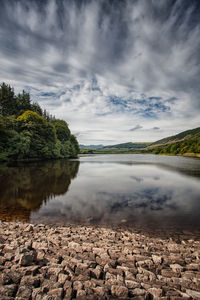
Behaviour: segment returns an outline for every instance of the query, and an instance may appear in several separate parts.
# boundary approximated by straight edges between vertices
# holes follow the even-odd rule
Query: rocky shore
[[[200,241],[189,239],[178,242],[171,239],[163,239],[144,235],[125,230],[114,230],[110,228],[101,228],[89,226],[60,226],[34,225],[14,222],[10,223],[0,221],[0,299],[37,300],[72,299],[177,299],[200,299]]]

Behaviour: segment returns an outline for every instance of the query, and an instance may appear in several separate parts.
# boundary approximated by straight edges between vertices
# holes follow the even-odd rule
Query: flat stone
[[[145,289],[136,288],[131,291],[132,293],[132,295],[137,296],[141,296],[145,295],[146,291]]]
[[[170,268],[174,271],[172,272],[182,272],[183,271],[183,267],[181,265],[177,264],[170,264]]]

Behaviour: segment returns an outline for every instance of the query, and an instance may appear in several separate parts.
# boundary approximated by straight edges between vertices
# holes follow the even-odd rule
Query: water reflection
[[[84,157],[77,161],[40,162],[22,165],[5,167],[0,169],[0,217],[9,220],[17,218],[21,220],[36,222],[56,223],[60,222],[67,223],[116,225],[125,224],[135,227],[157,228],[188,229],[200,229],[199,213],[200,209],[200,187],[199,183],[200,165],[200,160],[177,157],[169,157],[130,155],[100,156]]]
[[[35,162],[13,165],[2,165],[0,168],[0,218],[7,220],[19,220],[29,222],[31,213],[33,211],[38,211],[42,205],[48,205],[47,202],[54,199],[57,195],[64,195],[68,190],[71,180],[75,178],[78,172],[79,164],[78,160],[69,162],[64,160],[60,161]]]

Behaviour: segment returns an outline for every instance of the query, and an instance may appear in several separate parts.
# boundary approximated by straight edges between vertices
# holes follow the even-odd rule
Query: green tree
[[[30,154],[29,152],[30,157],[41,157],[50,158],[54,157],[54,149],[56,142],[56,137],[55,128],[51,124],[46,121],[46,119],[39,115],[35,112],[30,111],[26,111],[20,116],[17,119],[19,126],[19,130],[25,134],[26,135],[30,137]]]
[[[30,94],[25,92],[23,89],[23,91],[20,95],[20,92],[16,98],[16,106],[17,104],[16,111],[16,115],[20,115],[21,114],[27,110],[30,110],[31,108]]]
[[[15,97],[13,88],[9,87],[11,86],[4,83],[3,82],[0,86],[0,114],[3,114],[1,115],[6,116],[11,115],[15,113],[16,105],[16,99]]]
[[[64,120],[54,119],[56,120],[52,121],[53,126],[55,127],[57,138],[62,142],[68,141],[70,138],[71,133],[66,122]]]

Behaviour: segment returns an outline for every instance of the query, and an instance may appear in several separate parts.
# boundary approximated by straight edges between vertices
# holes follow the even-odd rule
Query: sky
[[[23,89],[31,93],[31,99],[39,103],[41,107],[57,117],[66,120],[71,130],[81,144],[102,144],[106,145],[127,142],[149,142],[200,126],[200,0],[62,0],[0,0],[0,82],[10,83],[18,93]]]

